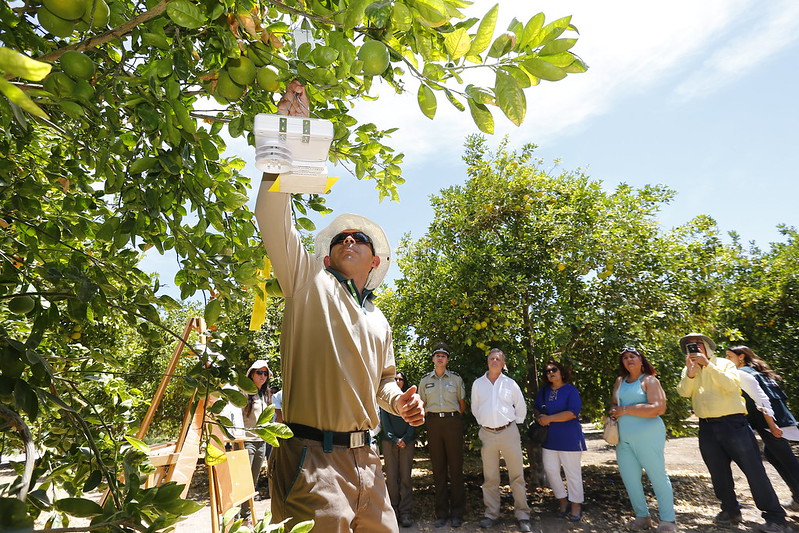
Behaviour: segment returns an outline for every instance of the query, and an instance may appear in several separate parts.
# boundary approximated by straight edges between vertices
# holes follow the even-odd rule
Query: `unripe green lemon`
[[[277,92],[280,88],[280,82],[278,78],[278,73],[271,67],[263,67],[258,69],[256,74],[258,85],[265,90],[271,92]]]
[[[243,56],[238,58],[232,59],[227,62],[226,69],[228,74],[233,81],[240,85],[245,86],[252,83],[255,79],[256,75],[256,68],[253,62],[248,58]]]
[[[360,49],[358,53],[357,58],[363,62],[363,73],[369,75],[373,76],[382,74],[388,66],[390,61],[390,57],[389,52],[385,44],[380,41],[373,40],[365,43]]]
[[[217,81],[215,93],[225,99],[234,101],[239,99],[242,95],[245,89],[243,86],[239,85],[231,79],[227,72],[223,71],[220,71]]]
[[[84,14],[87,8],[87,2],[84,0],[43,0],[43,5],[51,12],[62,19],[73,20],[73,21],[81,18]]]
[[[91,101],[95,93],[94,89],[88,81],[79,78],[76,82],[71,96],[79,100]]]
[[[93,28],[103,28],[107,27],[110,14],[110,8],[104,0],[96,0],[96,4],[93,5],[94,0],[89,0],[84,14],[81,18],[83,22],[90,23],[91,21]]]
[[[265,286],[265,290],[266,294],[272,297],[283,297],[283,292],[278,280],[275,278],[271,278],[266,280]]]
[[[24,294],[23,296],[18,296],[10,300],[8,307],[9,311],[15,314],[20,315],[24,315],[29,313],[33,310],[35,303],[33,298]]]
[[[59,98],[71,97],[75,89],[75,83],[68,75],[63,72],[51,72],[45,79],[43,83],[44,89]]]
[[[66,20],[54,14],[45,7],[43,6],[38,9],[37,16],[39,23],[43,29],[57,37],[67,37],[73,33],[75,24],[71,20]]]
[[[95,74],[95,64],[89,57],[82,53],[74,50],[66,51],[61,57],[60,62],[63,71],[74,78],[86,80],[90,79]]]

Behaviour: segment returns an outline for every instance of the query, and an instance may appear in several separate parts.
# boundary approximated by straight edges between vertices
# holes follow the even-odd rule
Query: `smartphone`
[[[688,354],[694,354],[699,353],[698,343],[687,343],[686,345],[686,349]]]

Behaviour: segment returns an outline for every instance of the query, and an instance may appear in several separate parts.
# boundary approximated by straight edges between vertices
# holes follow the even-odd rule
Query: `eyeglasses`
[[[560,370],[557,368],[547,368],[544,373],[547,374],[552,374],[557,372]]]
[[[620,353],[620,355],[624,355],[623,354],[628,352],[633,353],[637,355],[641,355],[640,354],[636,348],[627,346],[629,347],[627,347],[623,348]]]
[[[253,373],[260,375],[267,376],[269,375],[269,371],[263,370],[257,370]]]
[[[356,244],[368,244],[373,254],[374,254],[374,249],[373,242],[368,235],[360,231],[354,231],[352,232],[343,232],[339,233],[333,237],[330,244],[330,249],[334,246],[343,243],[350,236]]]

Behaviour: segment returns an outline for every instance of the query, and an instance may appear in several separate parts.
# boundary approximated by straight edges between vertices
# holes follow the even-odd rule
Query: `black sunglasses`
[[[405,378],[400,377],[396,377],[395,376],[394,381],[405,381]]]
[[[370,237],[366,234],[360,231],[354,231],[352,232],[343,232],[339,233],[333,237],[330,244],[330,248],[336,245],[343,243],[348,237],[352,237],[355,242],[359,244],[368,244],[373,254],[375,253],[373,243]]]
[[[254,372],[255,374],[268,376],[269,374],[269,372],[265,370],[255,370]]]
[[[558,372],[560,370],[557,368],[548,368],[550,369],[546,369],[544,373],[546,374],[550,374]]]

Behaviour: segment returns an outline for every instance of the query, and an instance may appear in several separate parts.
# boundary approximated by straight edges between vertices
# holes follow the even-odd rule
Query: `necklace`
[[[558,392],[559,388],[557,389],[552,389],[551,387],[548,399],[549,403],[556,400],[558,396]]]

